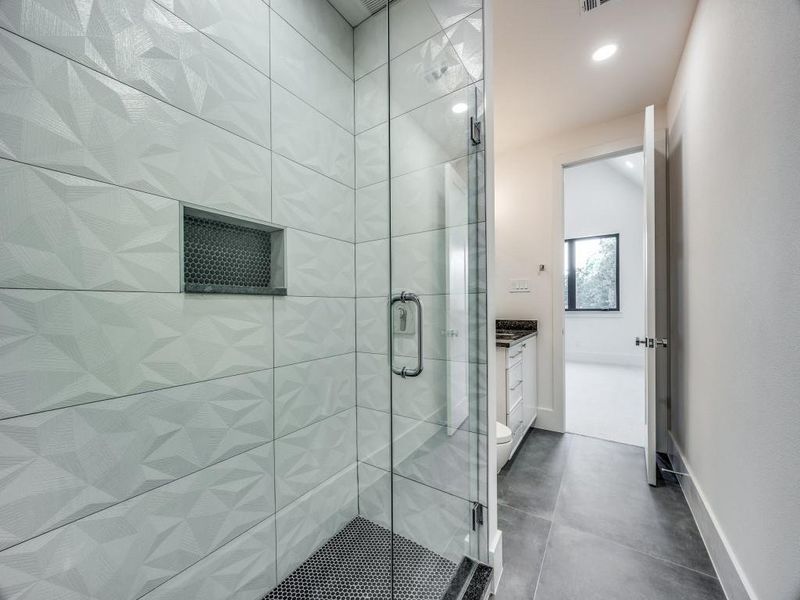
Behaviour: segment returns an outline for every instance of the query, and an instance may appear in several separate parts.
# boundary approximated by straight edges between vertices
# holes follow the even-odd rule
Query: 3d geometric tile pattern
[[[3,192],[0,226],[0,287],[150,291],[177,292],[179,285],[179,204],[173,200],[0,159],[0,188]]]
[[[457,23],[446,31],[449,40],[473,80],[477,81],[483,79],[483,11],[478,11]]]
[[[265,74],[269,74],[269,3],[261,0],[155,0],[160,4],[226,49],[254,66]]]
[[[272,139],[274,151],[345,185],[353,187],[354,181],[354,154],[352,133],[338,125],[325,116],[279,85],[272,83]]]
[[[278,556],[278,580],[282,580],[301,563],[339,531],[351,520],[358,515],[358,482],[356,465],[354,464],[307,493],[298,500],[277,513],[277,546],[280,550]]]
[[[290,227],[351,242],[354,236],[354,193],[353,189],[277,154],[272,155],[272,196],[273,200],[272,215],[273,222]]]
[[[355,409],[349,409],[283,437],[277,439],[275,443],[275,483],[278,508],[283,508],[307,492],[350,465],[356,462],[356,418]]]
[[[353,80],[328,59],[279,16],[273,14],[271,18],[271,79],[297,96],[331,120],[352,133],[354,126],[354,103]]]
[[[0,553],[0,596],[5,600],[57,598],[67,600],[134,600],[203,558],[208,554],[268,518],[273,511],[272,448],[271,443],[181,479],[6,550]]]
[[[8,290],[0,292],[0,418],[8,417],[236,374],[272,368],[272,298],[248,296],[161,294],[125,292],[64,292],[33,290]]]
[[[288,287],[292,295],[306,296],[346,297],[351,298],[355,296],[354,247],[353,243],[333,239],[295,230],[287,230],[287,271]]]
[[[385,181],[362,188],[356,191],[356,242],[362,242],[389,237],[389,213],[390,203],[388,182]]]
[[[44,532],[107,507],[270,441],[272,437],[272,370],[182,386],[0,421],[0,454],[3,458],[0,473],[0,550]]]
[[[269,79],[152,0],[92,0],[88,1],[64,0],[56,3],[45,0],[10,0],[0,5],[0,24],[14,32],[122,82],[269,148],[269,110]]]
[[[390,473],[384,470],[363,462],[359,462],[358,467],[359,499],[359,515],[387,528],[391,528],[391,496]]]
[[[312,598],[320,600],[340,600],[352,598],[379,600],[441,600],[458,568],[456,564],[405,538],[392,534],[390,530],[358,516],[277,586],[264,600],[302,600]]]
[[[350,298],[320,298],[289,297],[275,299],[275,366],[282,366],[337,355],[354,352],[355,311],[354,300]]]
[[[356,368],[355,353],[343,355],[277,368],[275,372],[275,436],[281,437],[354,406],[356,397]]]
[[[152,97],[5,31],[0,32],[0,155],[29,163],[231,212],[265,219],[269,219],[270,151],[203,121]]]
[[[250,530],[144,596],[143,600],[254,600],[276,586],[276,556],[275,523],[274,516],[270,518]]]

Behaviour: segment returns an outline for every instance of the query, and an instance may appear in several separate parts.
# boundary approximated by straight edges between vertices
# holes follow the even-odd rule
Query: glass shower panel
[[[391,470],[394,598],[403,598],[408,577],[426,581],[425,597],[442,597],[464,557],[486,561],[488,554],[484,522],[486,499],[486,401],[485,237],[483,131],[482,2],[467,0],[401,0],[390,4],[389,21],[390,288],[389,319],[391,369]]]

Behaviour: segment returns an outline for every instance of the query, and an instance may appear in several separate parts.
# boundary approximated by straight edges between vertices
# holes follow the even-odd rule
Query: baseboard
[[[688,476],[678,476],[681,488],[691,511],[720,582],[728,600],[758,600],[726,538],[694,475],[691,467],[687,462],[679,445],[669,430],[668,434],[670,446],[669,454],[674,470],[688,474]]]
[[[503,572],[502,532],[501,530],[497,530],[489,549],[489,564],[493,569],[493,578],[490,587],[491,593],[495,594],[498,588]]]

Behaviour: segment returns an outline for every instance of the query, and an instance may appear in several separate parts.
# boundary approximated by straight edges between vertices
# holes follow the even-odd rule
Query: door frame
[[[564,153],[556,157],[553,164],[553,184],[554,196],[552,220],[552,351],[552,407],[539,407],[539,427],[564,433],[566,430],[565,362],[563,291],[561,281],[564,268],[563,247],[565,231],[564,218],[564,169],[570,167],[643,150],[642,136],[624,138]],[[666,207],[665,170],[659,163],[666,154],[666,130],[656,129],[656,210],[658,218]],[[663,378],[661,369],[657,369],[659,376],[657,380],[657,412],[658,450],[666,447],[666,423],[665,402],[668,398],[669,375]],[[661,261],[659,255],[667,250],[666,236],[660,236],[661,230],[657,223],[656,253],[657,285],[664,275],[658,272]],[[657,309],[660,314],[669,305],[659,302],[660,288],[657,292]],[[659,337],[669,337],[668,329],[664,334]],[[657,322],[663,321],[657,314]]]

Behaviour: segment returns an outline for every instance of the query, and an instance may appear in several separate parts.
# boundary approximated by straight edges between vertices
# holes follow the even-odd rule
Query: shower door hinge
[[[472,509],[472,530],[477,531],[478,527],[484,525],[484,507],[478,502],[474,502]]]
[[[476,146],[480,145],[482,141],[482,123],[471,116],[470,121],[470,136],[472,144]]]

